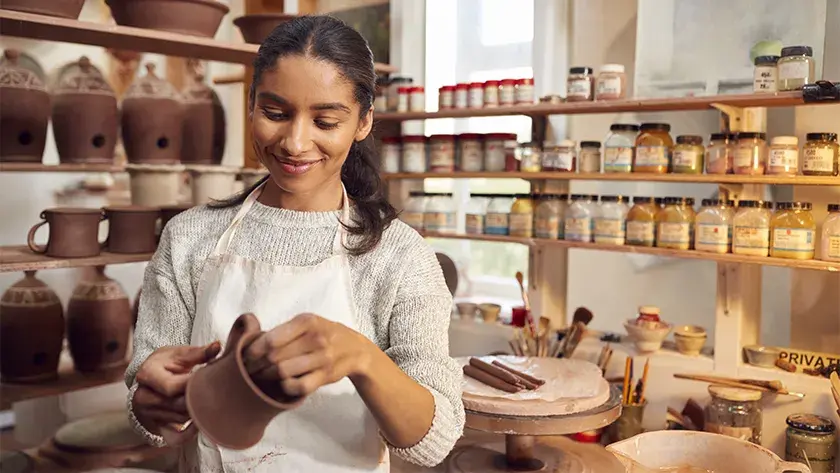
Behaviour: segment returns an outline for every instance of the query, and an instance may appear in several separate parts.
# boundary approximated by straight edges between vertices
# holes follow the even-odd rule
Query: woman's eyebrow
[[[351,113],[351,109],[347,106],[341,103],[337,102],[330,103],[324,103],[316,104],[311,107],[312,110],[321,111],[327,110],[342,111],[346,113]]]

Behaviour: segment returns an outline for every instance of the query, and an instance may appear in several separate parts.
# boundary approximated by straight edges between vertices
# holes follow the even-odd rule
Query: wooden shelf
[[[687,259],[706,260],[727,263],[740,263],[834,272],[840,272],[840,263],[815,260],[798,260],[730,254],[721,254],[704,252],[692,250],[680,250],[624,245],[613,245],[548,239],[515,237],[494,235],[443,234],[424,232],[423,235],[428,238],[461,239],[496,242],[515,243],[529,245],[547,245],[578,249],[596,250],[625,253],[640,254]]]
[[[781,185],[813,185],[840,186],[840,176],[780,176],[768,175],[752,176],[748,175],[668,174],[638,173],[587,173],[565,172],[454,172],[448,173],[429,172],[425,173],[383,173],[382,178],[386,180],[404,180],[434,178],[483,178],[487,179],[514,178],[529,180],[587,180],[610,181],[647,182],[700,183],[719,184],[758,184]]]
[[[376,114],[375,119],[382,121],[400,121],[442,118],[463,118],[520,115],[536,116],[633,112],[691,111],[712,109],[714,104],[726,105],[738,107],[786,107],[804,104],[801,92],[783,92],[774,94],[760,94],[726,95],[672,98],[632,99],[609,101],[597,101],[551,104],[536,104],[474,109],[450,109],[434,112],[385,112]],[[838,102],[820,102],[815,104],[835,104]]]
[[[88,172],[102,172],[106,173],[125,172],[125,167],[112,164],[53,164],[53,165],[38,163],[0,163],[0,172],[51,172],[70,173],[77,172],[81,173]]]
[[[0,272],[17,272],[31,270],[38,270],[87,267],[149,261],[153,253],[133,254],[118,254],[106,252],[102,252],[99,256],[82,258],[54,258],[34,253],[26,246],[1,246],[0,251]]]

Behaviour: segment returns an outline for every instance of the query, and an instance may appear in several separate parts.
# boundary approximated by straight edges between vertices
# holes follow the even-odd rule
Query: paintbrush
[[[573,316],[572,323],[578,322],[582,322],[585,327],[591,322],[595,315],[588,309],[584,307],[580,307],[575,310]]]
[[[649,371],[650,359],[648,358],[645,364],[641,381],[641,389],[638,402],[641,404],[645,402],[645,393],[648,382],[648,375]]]
[[[705,382],[726,386],[772,393],[802,398],[806,397],[804,393],[792,392],[785,390],[787,389],[778,390],[753,384],[743,383],[736,379],[728,379],[721,377],[709,377],[701,375],[690,375],[675,373],[674,378]]]

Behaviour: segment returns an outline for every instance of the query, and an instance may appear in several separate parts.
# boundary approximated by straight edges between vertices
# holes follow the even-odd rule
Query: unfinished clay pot
[[[192,196],[194,205],[202,205],[229,197],[235,193],[236,178],[241,168],[228,167],[213,165],[188,165],[186,169],[190,172],[191,178]]]
[[[114,20],[118,25],[152,29],[196,36],[209,37],[214,37],[220,25],[222,19],[229,11],[229,7],[217,0],[106,0],[106,4],[110,7]]]
[[[62,305],[56,293],[47,285],[35,277],[35,271],[25,271],[25,277],[8,288],[0,299],[0,378],[5,383],[34,383],[56,379],[60,355],[63,347],[64,331],[64,319]]]
[[[87,57],[82,56],[79,60],[64,67],[60,73],[52,92],[52,111],[53,131],[61,163],[112,163],[117,139],[118,121],[117,100],[113,90],[98,69],[92,65]]]
[[[261,44],[276,27],[295,18],[295,15],[266,13],[268,14],[255,14],[242,16],[234,19],[233,22],[239,29],[246,43]]]
[[[184,165],[142,164],[130,164],[125,167],[129,174],[130,180],[131,201],[133,205],[137,205],[159,207],[173,205],[180,201],[181,187],[185,186],[183,174],[185,170]]]
[[[187,382],[186,393],[187,407],[192,420],[201,433],[215,444],[229,449],[242,450],[257,444],[263,436],[268,423],[281,412],[294,408],[302,402],[300,398],[283,402],[277,401],[284,398],[278,383],[260,387],[251,378],[244,366],[242,355],[247,346],[263,333],[258,320],[253,314],[243,314],[234,322],[222,355],[194,373]]]
[[[78,19],[84,4],[84,0],[0,0],[0,9],[12,10],[42,15],[74,19]]]
[[[27,243],[32,252],[45,254],[52,257],[69,258],[99,256],[102,245],[98,242],[99,223],[105,218],[101,209],[79,208],[67,208],[53,208],[42,211],[40,217],[42,221],[36,224],[28,231]],[[48,242],[45,246],[36,244],[34,239],[37,229],[44,225],[49,225],[49,233]]]
[[[17,162],[40,163],[44,152],[47,128],[50,114],[50,98],[43,81],[36,72],[25,67],[18,61],[20,54],[18,50],[4,50],[4,60],[0,65],[0,144],[0,162]]]
[[[80,281],[74,290],[67,307],[67,336],[69,348],[76,370],[83,372],[99,371],[125,364],[132,322],[131,308],[128,297],[120,285],[104,274],[105,266],[97,266],[95,276],[88,280]]]
[[[195,84],[183,91],[185,113],[181,159],[182,163],[209,164],[220,164],[223,158],[226,139],[226,128],[225,113],[217,94],[209,87],[203,83],[204,75],[197,75]]]
[[[155,251],[157,246],[157,223],[160,217],[160,209],[156,207],[133,206],[113,206],[104,208],[105,215],[109,222],[108,237],[105,244],[106,249],[113,253],[129,254],[144,253],[151,253]]]
[[[171,84],[155,75],[155,64],[146,64],[147,74],[133,82],[123,97],[121,115],[122,136],[127,157],[129,163],[144,164],[175,164],[180,162],[184,110],[181,96]]]

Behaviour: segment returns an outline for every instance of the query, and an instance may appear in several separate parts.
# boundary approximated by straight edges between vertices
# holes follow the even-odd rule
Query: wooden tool
[[[682,426],[687,430],[693,430],[695,431],[699,430],[689,417],[685,416],[671,407],[667,407],[667,412]]]
[[[622,400],[625,405],[629,403],[630,389],[632,365],[632,357],[626,357],[625,364],[625,373],[623,381]]]
[[[831,390],[836,404],[838,408],[838,415],[840,415],[840,375],[839,377],[836,371],[831,373],[830,378]]]
[[[639,404],[643,404],[645,400],[645,393],[648,382],[648,376],[649,370],[650,360],[649,357],[646,361],[643,372],[643,376],[641,382],[641,389],[638,401]]]
[[[725,386],[758,391],[765,392],[769,392],[782,395],[787,395],[804,399],[805,395],[804,393],[791,392],[785,389],[774,389],[769,387],[746,383],[738,379],[713,376],[686,374],[675,373],[674,378],[698,381]]]

